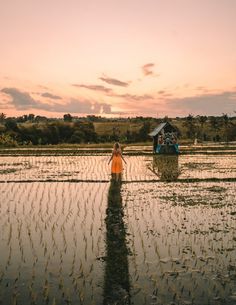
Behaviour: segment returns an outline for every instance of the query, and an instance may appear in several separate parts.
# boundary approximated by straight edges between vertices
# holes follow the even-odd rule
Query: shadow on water
[[[153,172],[159,176],[161,181],[175,181],[177,180],[180,173],[179,168],[178,159],[178,155],[154,155],[153,158]]]
[[[118,182],[113,179],[111,179],[108,195],[108,206],[106,212],[106,245],[107,254],[106,259],[105,275],[104,286],[104,305],[113,304],[130,304],[130,285],[129,278],[128,257],[129,251],[126,242],[126,228],[123,219],[124,214],[123,210],[121,192],[121,182]]]

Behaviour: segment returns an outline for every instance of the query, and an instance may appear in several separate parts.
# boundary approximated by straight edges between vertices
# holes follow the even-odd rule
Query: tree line
[[[221,116],[194,116],[190,113],[187,117],[181,118],[170,118],[166,117],[162,118],[142,117],[143,116],[128,118],[107,118],[93,115],[85,117],[75,117],[70,114],[64,114],[63,119],[49,118],[42,116],[36,116],[33,114],[27,114],[17,117],[7,117],[4,113],[0,113],[0,146],[31,145],[42,145],[66,143],[74,144],[81,143],[101,143],[118,141],[125,143],[133,143],[150,141],[151,139],[148,135],[152,129],[156,127],[159,123],[167,121],[171,123],[177,130],[180,138],[191,141],[196,138],[201,141],[213,141],[217,142],[222,141],[236,141],[236,117],[229,117],[226,113]],[[97,122],[105,125],[109,123],[113,126],[109,132],[97,133],[94,126]],[[131,124],[135,124],[139,127],[134,130],[130,128]],[[121,130],[119,123],[122,123],[125,127]]]

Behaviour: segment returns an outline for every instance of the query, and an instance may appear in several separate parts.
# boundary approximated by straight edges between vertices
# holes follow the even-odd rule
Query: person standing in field
[[[111,171],[112,177],[113,179],[115,175],[115,180],[117,181],[121,180],[121,175],[123,168],[122,160],[126,163],[125,159],[123,158],[120,144],[117,142],[116,142],[113,147],[113,149],[112,154],[108,163],[108,166],[112,160]]]

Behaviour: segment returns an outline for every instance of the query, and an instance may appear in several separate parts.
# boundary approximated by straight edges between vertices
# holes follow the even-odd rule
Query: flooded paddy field
[[[128,228],[127,232],[132,255],[130,257],[129,270],[132,286],[131,297],[135,305],[136,304],[235,304],[236,294],[236,228],[235,183],[218,183],[206,182],[185,184],[177,183],[172,184],[160,183],[158,187],[153,182],[142,186],[138,183],[125,185],[123,192]]]
[[[93,181],[98,182],[100,181],[109,182],[110,178],[110,167],[107,165],[110,155],[104,154],[105,155],[63,156],[1,156],[0,161],[0,182],[35,181],[69,181],[73,180],[77,181]],[[236,155],[207,155],[183,155],[157,159],[151,155],[129,156],[125,156],[127,163],[124,167],[123,182],[139,181],[154,181],[162,179],[162,174],[171,171],[176,173],[179,180],[194,179],[236,179]]]
[[[208,154],[183,155],[169,158],[156,158],[151,155],[135,156],[125,156],[127,163],[124,167],[123,182],[119,183],[110,180],[109,154],[100,155],[64,156],[2,156],[0,160],[0,288],[0,304],[155,304],[236,304],[236,154],[214,155]]]
[[[106,196],[108,187],[106,184],[72,183],[61,184],[55,183],[15,183],[15,184],[1,184],[0,215],[0,225],[1,229],[0,238],[1,251],[0,266],[0,299],[3,304],[93,304],[102,303],[103,279],[103,265],[99,259],[105,255],[105,247],[104,234],[105,226],[104,221],[107,202]]]

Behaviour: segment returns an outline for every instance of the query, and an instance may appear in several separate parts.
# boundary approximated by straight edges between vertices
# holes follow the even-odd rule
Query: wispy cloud
[[[51,112],[66,112],[86,114],[95,114],[104,113],[108,114],[112,113],[111,106],[110,104],[104,103],[93,102],[85,100],[72,99],[68,102],[64,103],[53,103],[47,104],[42,102],[38,100],[33,99],[28,92],[23,92],[16,88],[2,88],[1,92],[11,97],[11,102],[13,106],[14,106],[16,110],[23,110],[36,109],[45,110]]]
[[[105,93],[112,93],[112,89],[110,88],[105,87],[100,85],[93,85],[77,84],[72,84],[72,86],[76,87],[83,88],[95,91],[99,91]]]
[[[69,112],[74,113],[91,114],[95,114],[104,113],[109,114],[112,112],[111,109],[111,105],[104,103],[99,103],[97,102],[93,103],[89,101],[81,101],[77,99],[71,99],[68,103],[64,104],[55,104],[51,106],[50,111],[55,112]]]
[[[39,85],[37,86],[41,89],[48,90],[49,88],[47,86],[43,85]]]
[[[30,108],[37,107],[38,103],[38,102],[31,97],[29,93],[20,91],[16,88],[4,88],[0,91],[8,95],[12,98],[12,102],[16,109],[21,110],[25,110]]]
[[[8,104],[10,103],[5,99],[4,100],[4,96],[1,92],[0,90],[0,112],[3,112],[2,109],[11,109],[12,107],[13,106]]]
[[[179,116],[184,116],[190,113],[197,115],[205,114],[208,115],[220,115],[223,113],[233,114],[236,109],[236,90],[218,92],[220,93],[212,92],[206,93],[202,92],[199,94],[181,98],[175,98],[169,95],[168,90],[163,89],[152,95],[147,94],[139,95],[127,93],[119,94],[112,91],[106,91],[107,96],[113,101],[115,106],[121,109],[121,111],[124,115],[129,113],[146,115],[155,115],[158,111],[158,115]],[[85,99],[77,99],[73,98],[65,100],[61,98],[59,99],[56,98],[48,99],[46,104],[43,98],[42,93],[38,94],[38,100],[28,92],[22,91],[16,88],[8,87],[10,88],[3,88],[0,92],[1,96],[2,96],[0,105],[2,109],[11,109],[31,111],[34,109],[58,113],[97,114],[116,114],[112,109],[111,103],[101,103],[97,101],[92,101]]]
[[[236,111],[236,90],[222,92],[220,93],[205,93],[198,95],[181,98],[174,98],[168,91],[164,90],[160,90],[157,94],[152,96],[147,95],[143,95],[137,96],[128,94],[118,95],[123,98],[120,103],[120,108],[128,110],[131,114],[136,114],[152,116],[164,116],[166,115],[174,117],[177,116],[184,116],[190,113],[194,115],[220,115],[223,113],[234,114],[234,111]]]
[[[165,90],[159,90],[158,93],[159,96],[163,98],[169,97],[173,95],[173,94]]]
[[[45,92],[40,95],[43,97],[44,97],[57,100],[60,99],[62,99],[60,96],[54,95],[50,93],[46,92]]]
[[[123,101],[120,103],[120,107],[127,110],[127,113],[134,115],[139,115],[146,116],[144,115],[156,117],[158,112],[158,115],[163,114],[165,115],[167,113],[167,109],[165,103],[157,99],[153,98],[152,100],[148,100],[148,102],[144,101],[142,102],[138,102],[134,100],[129,100]]]
[[[153,69],[155,65],[154,63],[148,63],[146,64],[141,67],[142,69],[142,71],[145,76],[151,75],[155,76],[154,75]]]
[[[107,83],[112,85],[124,87],[128,87],[129,86],[129,82],[126,82],[122,81],[112,78],[104,76],[102,77],[99,78],[99,79]]]
[[[214,115],[219,115],[223,113],[233,113],[236,109],[236,91],[224,91],[226,92],[207,94],[202,94],[194,96],[179,98],[178,99],[172,98],[167,101],[168,108],[175,110],[179,109],[179,112],[183,114],[192,113],[195,115],[201,114]]]
[[[146,94],[142,95],[126,94],[114,94],[111,96],[121,98],[134,101],[146,101],[154,98],[152,97],[154,96]]]

